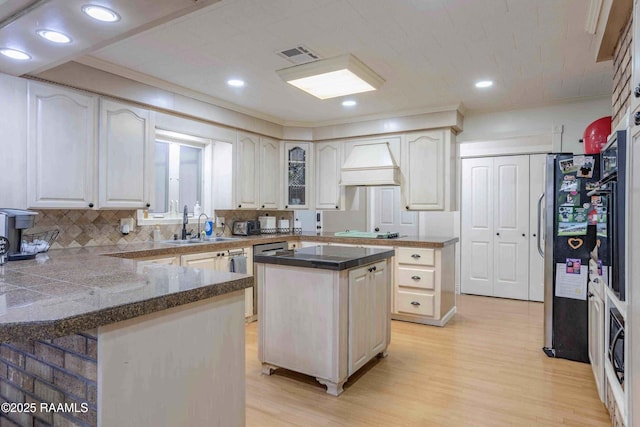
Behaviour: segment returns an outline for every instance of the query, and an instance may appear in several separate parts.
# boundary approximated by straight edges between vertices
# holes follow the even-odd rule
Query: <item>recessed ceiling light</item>
[[[63,44],[70,43],[71,41],[70,37],[62,33],[56,31],[50,30],[38,30],[37,33],[39,36],[51,42]]]
[[[21,60],[27,60],[32,59],[30,55],[24,52],[15,49],[7,48],[4,48],[0,49],[0,54],[1,54],[12,59]]]
[[[475,86],[478,88],[487,88],[492,86],[493,85],[493,81],[487,80],[485,81],[479,81],[475,83]]]
[[[108,8],[102,6],[92,5],[84,5],[81,10],[87,15],[94,19],[104,22],[115,22],[120,20],[120,16],[114,11]]]
[[[346,100],[342,102],[342,105],[346,107],[351,107],[357,105],[357,102],[354,100]]]
[[[246,84],[245,83],[243,80],[237,79],[231,79],[227,81],[227,83],[228,85],[234,87],[242,87]]]

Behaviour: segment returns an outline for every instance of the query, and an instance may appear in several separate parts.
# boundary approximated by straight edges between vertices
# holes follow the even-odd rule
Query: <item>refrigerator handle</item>
[[[538,199],[537,210],[537,248],[540,255],[544,258],[544,251],[541,246],[542,238],[542,202],[546,193],[542,193]]]

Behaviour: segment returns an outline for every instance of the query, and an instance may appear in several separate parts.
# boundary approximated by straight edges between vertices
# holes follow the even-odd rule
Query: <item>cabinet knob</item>
[[[151,206],[150,203],[146,203],[146,207],[149,208]]]
[[[288,205],[285,205],[285,209],[288,209]]]
[[[587,296],[590,298],[591,298],[595,295],[591,292],[588,292]]]
[[[88,206],[90,207],[88,208],[93,208],[94,207],[94,203],[90,202]]]
[[[640,111],[634,114],[634,121],[635,125],[640,125]]]
[[[421,257],[419,254],[412,254],[411,256],[412,258],[417,259]]]
[[[375,232],[379,232],[380,231],[379,227],[375,227],[374,230]]]
[[[640,97],[640,84],[639,84],[635,87],[634,91],[634,95],[637,99],[638,98]]]
[[[239,203],[238,208],[241,208],[241,204],[240,205]]]
[[[522,237],[526,237],[525,233],[522,233]]]
[[[371,272],[376,271],[377,269],[377,267],[375,266],[368,268],[368,271]]]
[[[334,207],[337,209],[339,209],[339,206],[337,205]]]
[[[263,205],[260,207],[264,209],[265,207],[265,205]]]
[[[411,305],[417,306],[420,306],[420,303],[417,301],[413,301],[412,300]]]
[[[498,236],[500,236],[500,233],[498,232],[495,234]]]
[[[415,275],[411,277],[411,279],[416,280],[420,280],[421,278],[422,277],[418,276]]]
[[[409,211],[409,206],[408,205],[405,207],[407,211],[408,209]]]
[[[535,237],[538,235],[535,233],[534,232],[532,236]]]

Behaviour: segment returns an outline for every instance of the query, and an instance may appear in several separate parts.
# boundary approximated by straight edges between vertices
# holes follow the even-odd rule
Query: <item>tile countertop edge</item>
[[[95,310],[65,318],[47,320],[15,322],[0,324],[0,343],[11,342],[21,342],[27,340],[51,339],[138,317],[174,307],[184,305],[227,294],[253,286],[254,281],[252,275],[240,278],[197,288],[107,308]]]

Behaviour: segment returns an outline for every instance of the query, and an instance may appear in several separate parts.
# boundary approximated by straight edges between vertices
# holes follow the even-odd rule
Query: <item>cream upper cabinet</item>
[[[26,182],[27,186],[27,205],[31,208],[85,208],[94,207],[95,188],[94,184],[97,98],[63,88],[28,81],[27,166]]]
[[[406,210],[453,210],[455,206],[455,151],[452,146],[454,137],[450,130],[434,130],[407,134],[403,136],[402,161],[402,166],[404,177],[404,182],[402,188],[404,205]]]
[[[280,205],[280,145],[278,141],[264,137],[260,137],[260,173],[259,192],[260,208],[265,209],[278,209]]]
[[[314,144],[316,170],[315,183],[315,190],[316,195],[315,200],[315,205],[316,209],[344,209],[345,190],[340,185],[340,177],[343,158],[343,152],[344,144],[340,142],[325,142]]]
[[[287,142],[285,145],[284,156],[285,154],[284,163],[285,176],[284,183],[284,209],[307,209],[312,205],[310,201],[311,191],[311,171],[313,167],[312,158],[311,143],[297,143]]]
[[[27,85],[26,80],[4,74],[0,74],[0,118],[0,150],[3,162],[2,167],[3,177],[0,181],[0,206],[24,209],[28,206],[26,198],[27,192],[25,186],[27,171]]]
[[[236,156],[236,169],[235,173],[236,193],[235,204],[237,208],[242,208],[255,209],[259,207],[259,188],[260,171],[259,164],[260,142],[258,136],[242,132],[239,132],[237,137]]]
[[[153,134],[154,130],[153,113],[147,110],[108,100],[100,100],[99,170],[99,203],[101,208],[142,208],[151,206],[151,190],[153,182]]]

